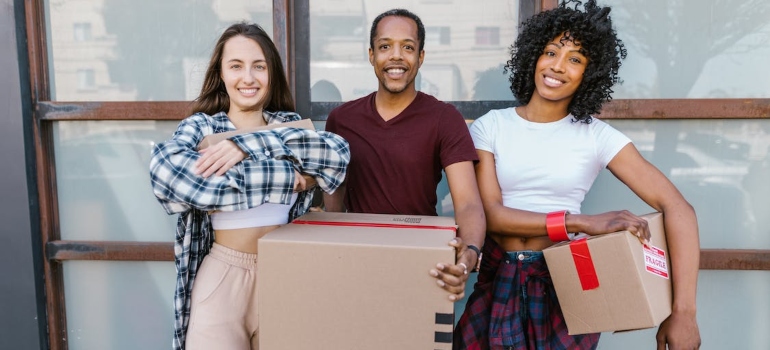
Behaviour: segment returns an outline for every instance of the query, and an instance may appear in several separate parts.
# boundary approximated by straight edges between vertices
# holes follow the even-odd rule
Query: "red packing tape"
[[[586,238],[582,238],[571,242],[569,245],[581,285],[583,290],[591,290],[599,287],[599,282],[587,242]]]
[[[368,227],[391,228],[425,229],[440,230],[450,230],[456,233],[457,229],[458,228],[451,226],[416,225],[393,224],[377,223],[353,222],[334,222],[322,221],[300,220],[296,220],[291,222],[293,224],[319,225],[326,226],[360,227]]]

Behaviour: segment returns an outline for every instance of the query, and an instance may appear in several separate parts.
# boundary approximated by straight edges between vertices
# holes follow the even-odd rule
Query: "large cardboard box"
[[[259,239],[258,271],[258,300],[260,327],[260,350],[344,349],[451,349],[454,304],[448,299],[448,293],[439,287],[429,272],[438,263],[455,263],[454,248],[447,244],[457,234],[454,218],[440,217],[336,213],[309,213]]]
[[[272,124],[258,127],[242,129],[226,132],[207,135],[198,145],[197,149],[200,150],[236,135],[264,130],[269,130],[284,127],[291,127],[315,130],[313,123],[310,119],[301,119],[301,120],[292,122]]]
[[[589,333],[643,329],[657,326],[670,315],[672,303],[669,256],[667,247],[662,213],[651,213],[643,216],[648,222],[652,236],[650,247],[645,247],[636,236],[627,231],[623,231],[555,245],[544,250],[544,254],[567,325],[569,333],[573,335]]]

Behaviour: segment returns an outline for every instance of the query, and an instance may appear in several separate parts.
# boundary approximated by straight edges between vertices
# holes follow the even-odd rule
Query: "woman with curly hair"
[[[642,157],[629,138],[592,115],[598,114],[603,103],[611,99],[612,87],[619,80],[617,72],[627,51],[612,26],[609,7],[601,7],[591,0],[584,5],[562,2],[558,8],[537,14],[523,24],[506,67],[510,74],[511,90],[522,105],[518,107],[491,111],[474,122],[471,131],[480,161],[476,166],[476,174],[487,219],[487,237],[477,283],[455,331],[454,348],[466,350],[481,349],[596,349],[600,333],[569,336],[542,251],[555,243],[549,237],[548,220],[557,224],[573,238],[629,230],[645,243],[651,236],[645,220],[625,210],[590,215],[581,214],[581,203],[600,171],[606,167],[651,207],[663,213],[672,265],[674,301],[672,315],[660,325],[657,335],[658,349],[694,349],[699,347],[700,339],[696,318],[696,289],[699,264],[699,242],[696,216],[692,207],[664,174]]]

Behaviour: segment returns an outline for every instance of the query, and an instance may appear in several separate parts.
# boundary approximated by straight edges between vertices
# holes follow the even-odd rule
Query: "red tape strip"
[[[444,226],[422,225],[396,224],[375,223],[355,222],[334,222],[322,221],[300,220],[296,220],[291,222],[293,224],[319,225],[324,226],[360,227],[368,227],[391,228],[425,229],[438,230],[450,230],[456,233],[457,232],[457,228],[453,226]]]
[[[569,245],[581,285],[583,290],[591,290],[599,287],[599,282],[587,242],[586,238],[582,238],[571,242]]]

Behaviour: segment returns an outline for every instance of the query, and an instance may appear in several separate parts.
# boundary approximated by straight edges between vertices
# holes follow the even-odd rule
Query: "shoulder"
[[[330,113],[330,116],[338,114],[341,112],[345,112],[353,110],[360,110],[365,108],[371,104],[374,97],[376,93],[371,93],[371,94],[361,97],[357,99],[346,102],[333,109]]]
[[[179,127],[180,129],[184,128],[185,129],[193,128],[199,130],[205,134],[207,133],[211,133],[211,130],[215,129],[215,126],[219,125],[228,121],[227,115],[223,112],[218,113],[214,115],[209,115],[201,111],[187,117],[180,122]]]
[[[507,120],[516,115],[515,108],[513,107],[503,109],[497,109],[491,110],[486,113],[474,121],[471,126],[477,128],[493,126],[498,124]]]
[[[203,112],[197,112],[185,118],[183,121],[184,122],[192,124],[200,124],[202,123],[211,124],[220,118],[227,118],[226,114],[223,112],[218,113],[212,116],[207,114]]]
[[[439,100],[435,97],[431,95],[418,91],[414,103],[421,108],[429,108],[435,111],[440,111],[443,113],[436,113],[439,115],[444,115],[448,114],[453,115],[461,115],[455,106],[449,103]]]
[[[343,103],[332,110],[327,117],[326,126],[327,124],[327,130],[333,129],[329,131],[337,131],[337,125],[348,125],[360,123],[362,121],[367,119],[365,118],[360,118],[361,115],[366,115],[371,113],[375,92],[368,95],[354,100]]]
[[[595,135],[623,135],[621,132],[606,122],[595,117],[592,117],[590,123],[575,122],[574,124],[578,124],[588,128]]]

